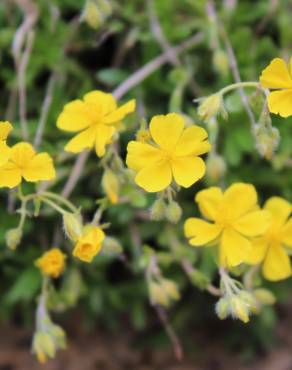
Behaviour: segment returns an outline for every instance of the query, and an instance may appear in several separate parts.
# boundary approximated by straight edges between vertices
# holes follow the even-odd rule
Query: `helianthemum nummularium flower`
[[[20,184],[23,178],[29,182],[36,182],[40,181],[51,180],[55,178],[55,171],[52,158],[46,153],[41,153],[37,154],[31,145],[25,142],[22,142],[15,145],[11,148],[11,154],[8,161],[0,167],[0,187],[4,187],[13,188]]]
[[[158,192],[163,190],[169,186],[173,179],[178,185],[188,188],[205,175],[205,163],[199,156],[210,150],[210,145],[207,139],[207,132],[202,128],[195,125],[185,128],[185,121],[182,115],[171,113],[166,115],[161,115],[153,117],[149,126],[150,135],[152,140],[148,143],[136,141],[131,141],[128,145],[128,152],[126,161],[128,166],[136,172],[135,182],[144,189],[149,192]]]
[[[268,105],[270,112],[277,114],[283,117],[287,117],[292,115],[292,57],[290,60],[289,64],[287,65],[284,60],[279,58],[274,58],[271,62],[262,72],[260,78],[260,82],[263,87],[278,91],[273,91],[269,93],[268,100]]]
[[[219,187],[212,187],[197,193],[195,199],[203,216],[210,222],[197,218],[191,218],[187,219],[184,226],[185,234],[192,246],[202,246],[210,244],[219,244],[219,264],[224,267],[231,267],[236,266],[243,262],[247,257],[251,250],[252,246],[251,238],[261,235],[267,230],[270,222],[270,215],[268,211],[258,209],[257,204],[257,194],[253,185],[242,183],[234,183],[224,193]]]
[[[289,217],[292,211],[292,207],[290,203],[279,197],[272,197],[265,203],[264,208],[270,212],[272,216],[272,221],[270,226],[266,231],[263,236],[256,238],[253,242],[253,248],[246,261],[251,264],[256,264],[263,263],[263,274],[266,279],[273,281],[281,280],[291,276],[291,266],[290,259],[286,250],[285,247],[292,248],[292,218]]]
[[[75,100],[65,105],[65,106],[57,121],[57,127],[62,130],[70,132],[80,132],[72,139],[71,139],[65,147],[65,150],[69,152],[78,153],[86,149],[90,149],[95,147],[96,154],[100,157],[104,155],[106,145],[110,143],[117,130],[118,125],[125,116],[135,110],[135,100],[132,100],[118,108],[117,103],[113,95],[109,93],[105,93],[101,91],[93,91],[84,95],[83,100]]]
[[[52,248],[52,249],[44,253],[41,257],[36,260],[35,264],[40,270],[44,275],[54,278],[58,277],[63,273],[65,266],[66,255],[59,249],[57,248]]]
[[[73,251],[73,256],[78,258],[84,262],[90,263],[96,255],[100,252],[105,235],[103,231],[98,227],[91,225],[89,225],[84,228],[82,236],[78,239]]]
[[[0,166],[1,166],[7,162],[11,154],[11,150],[6,143],[7,138],[12,129],[12,125],[7,121],[0,121]]]

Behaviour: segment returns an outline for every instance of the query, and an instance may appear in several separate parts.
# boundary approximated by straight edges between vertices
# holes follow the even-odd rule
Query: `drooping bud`
[[[216,304],[215,309],[217,316],[222,320],[226,319],[229,313],[229,301],[227,297],[223,297],[219,299],[219,300]]]
[[[276,299],[274,295],[271,291],[268,290],[263,288],[259,288],[254,290],[254,294],[257,300],[261,303],[265,305],[273,305],[276,301]]]
[[[245,323],[249,322],[249,311],[248,306],[245,301],[241,299],[238,295],[233,295],[235,296],[231,296],[230,301],[230,308],[231,314],[234,318],[238,318],[239,319]]]
[[[119,203],[118,202],[119,196],[120,184],[118,178],[115,173],[111,170],[110,169],[106,169],[103,175],[102,180],[102,187],[104,192],[107,196],[111,202],[113,204]]]
[[[109,255],[116,254],[114,255],[121,254],[123,251],[123,249],[120,243],[117,239],[112,237],[106,236],[103,242],[103,248],[102,253],[108,255]]]
[[[225,51],[221,49],[216,49],[216,50],[213,55],[213,61],[214,69],[220,74],[224,77],[228,74],[229,68],[229,61]]]
[[[37,331],[34,335],[32,345],[32,351],[37,357],[38,361],[42,364],[44,364],[48,359],[53,358],[54,358],[56,351],[55,345],[52,336],[48,333],[44,331]]]
[[[218,182],[225,175],[226,171],[226,165],[225,161],[223,157],[215,153],[210,153],[210,154],[207,159],[206,164],[206,174],[209,179],[214,182]]]
[[[173,300],[179,300],[180,298],[180,294],[176,283],[173,281],[172,280],[163,278],[160,282],[161,282],[162,287],[165,291],[168,297]]]
[[[182,215],[182,210],[178,203],[174,201],[171,201],[166,207],[165,214],[166,218],[171,222],[173,223],[177,223],[180,219]]]
[[[18,228],[14,228],[7,231],[5,237],[7,246],[12,250],[15,250],[20,243],[22,238],[22,230]]]
[[[227,114],[223,104],[222,96],[218,93],[219,94],[214,94],[209,96],[202,100],[201,104],[199,105],[198,112],[199,115],[202,120],[207,121],[214,117],[219,113],[223,114],[224,119]]]
[[[150,216],[151,220],[158,221],[165,219],[166,205],[163,199],[162,198],[158,198],[153,204],[150,210]]]
[[[82,228],[83,228],[82,224],[81,215],[67,212],[63,215],[63,227],[66,235],[70,240],[75,241],[82,235]]]

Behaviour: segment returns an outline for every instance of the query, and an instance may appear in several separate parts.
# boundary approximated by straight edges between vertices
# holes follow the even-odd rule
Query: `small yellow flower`
[[[149,126],[151,136],[153,140],[152,144],[135,141],[129,142],[127,150],[128,152],[126,161],[129,168],[137,172],[135,182],[141,187],[149,192],[158,192],[163,190],[171,184],[173,177],[177,184],[187,188],[204,176],[205,172],[205,162],[198,156],[210,151],[210,145],[207,139],[207,132],[199,126],[193,125],[185,129],[185,122],[183,116],[175,113],[166,114],[153,117]]]
[[[277,91],[270,92],[268,99],[268,106],[271,113],[278,114],[283,117],[287,117],[292,115],[292,103],[291,105],[292,97],[292,57],[288,66],[284,60],[279,58],[274,58],[271,62],[262,72],[260,77],[260,81],[261,85],[265,88],[272,89],[276,89]]]
[[[6,141],[8,136],[12,129],[12,125],[7,121],[0,121],[0,166],[4,165],[9,160],[11,153],[11,148],[7,146]]]
[[[253,185],[242,183],[236,183],[232,185],[223,193],[221,189],[217,187],[212,187],[201,191],[197,194],[195,199],[198,204],[200,211],[206,219],[214,222],[212,223],[196,218],[190,218],[186,220],[184,227],[186,237],[190,238],[189,243],[193,246],[202,246],[214,242],[219,242],[219,262],[221,266],[231,267],[239,265],[246,259],[252,248],[251,238],[261,235],[267,230],[270,222],[270,215],[268,211],[258,209],[257,204],[257,194]]]
[[[52,180],[56,176],[52,158],[46,153],[37,154],[31,145],[25,142],[22,142],[15,145],[11,148],[11,154],[9,160],[4,165],[0,166],[0,188],[3,187],[13,188],[21,183],[23,177],[27,182],[35,182],[48,180]]]
[[[272,216],[272,221],[270,226],[262,237],[256,238],[253,242],[253,248],[246,262],[252,264],[256,264],[263,263],[263,274],[266,279],[273,281],[281,280],[291,276],[291,266],[290,259],[287,252],[285,251],[285,247],[292,248],[292,217],[288,218],[292,212],[292,208],[291,204],[282,198],[278,197],[272,197],[264,204],[264,209],[269,211]]]
[[[37,267],[41,270],[43,274],[49,276],[53,278],[58,278],[63,272],[65,267],[65,263],[66,255],[61,252],[59,248],[54,248],[49,251],[44,253],[39,259],[37,259],[35,263]]]
[[[98,156],[101,157],[105,154],[105,148],[112,140],[113,136],[117,131],[119,122],[128,114],[135,110],[135,100],[132,100],[118,108],[117,103],[113,95],[109,93],[105,93],[101,91],[93,91],[84,95],[83,100],[75,100],[65,105],[65,106],[57,121],[57,127],[62,130],[70,132],[80,132],[65,146],[65,150],[69,152],[78,153],[86,149],[90,149],[94,147]]]
[[[85,262],[91,263],[93,259],[99,252],[101,249],[103,239],[104,240],[105,236],[104,232],[98,227],[85,227],[83,235],[78,240],[73,251],[73,256],[74,256]]]

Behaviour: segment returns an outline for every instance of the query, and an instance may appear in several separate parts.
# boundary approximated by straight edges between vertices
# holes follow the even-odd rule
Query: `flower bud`
[[[165,211],[165,215],[168,220],[169,221],[173,223],[177,223],[180,219],[182,215],[182,210],[178,203],[174,201],[171,201],[167,206]]]
[[[82,223],[80,215],[72,213],[66,212],[63,216],[63,225],[64,231],[66,235],[70,240],[75,241],[82,235]]]
[[[257,300],[261,303],[265,305],[273,305],[276,301],[276,299],[274,295],[271,291],[268,290],[263,288],[259,288],[254,290],[254,294]]]
[[[256,140],[256,146],[258,151],[261,156],[269,160],[273,155],[277,148],[278,148],[280,140],[280,134],[278,129],[269,125],[267,126],[260,123],[256,125],[254,132],[254,133]]]
[[[223,177],[226,171],[226,164],[223,157],[215,153],[213,153],[208,156],[206,163],[206,173],[208,177],[211,181],[217,182]]]
[[[149,284],[149,291],[150,299],[152,304],[159,304],[163,306],[168,307],[170,303],[169,298],[166,292],[160,284],[156,282],[152,281]]]
[[[104,192],[107,196],[111,202],[113,204],[114,204],[118,203],[119,193],[120,186],[118,178],[115,173],[111,170],[110,169],[106,169],[103,175],[102,180],[102,187]]]
[[[108,16],[110,15],[112,10],[111,7],[109,0],[86,0],[85,6],[81,18],[91,27],[95,29],[99,28],[103,23]]]
[[[170,299],[175,300],[179,300],[180,298],[180,294],[178,290],[177,284],[173,281],[172,280],[163,278],[160,282],[161,282],[162,288],[165,290],[166,294]]]
[[[205,121],[208,121],[215,116],[220,112],[224,115],[224,111],[226,115],[226,112],[224,108],[222,98],[220,94],[214,94],[209,96],[204,99],[203,100],[199,106],[198,111],[198,113],[201,119]]]
[[[121,254],[123,251],[123,249],[119,241],[115,238],[106,236],[103,242],[103,248],[102,253],[105,254],[109,255],[114,254]]]
[[[229,313],[229,301],[227,297],[223,297],[219,299],[219,300],[216,304],[215,309],[217,316],[222,320],[226,319]]]
[[[12,250],[15,250],[18,245],[20,244],[22,237],[22,230],[18,228],[14,228],[7,231],[5,237],[7,246]]]
[[[56,351],[55,345],[52,336],[48,333],[44,331],[37,331],[34,336],[33,338],[32,349],[33,353],[37,355],[38,361],[42,364],[43,364],[50,358],[54,358]]]
[[[213,57],[213,65],[215,70],[220,74],[225,77],[228,73],[229,69],[229,61],[225,51],[221,49],[218,49],[214,52]]]
[[[163,199],[162,198],[158,198],[153,204],[150,210],[150,216],[151,220],[158,221],[165,219],[166,205]]]
[[[245,323],[249,322],[249,314],[248,305],[237,295],[235,295],[230,298],[230,308],[231,314],[234,318],[238,318],[239,319]]]
[[[240,299],[246,304],[248,308],[252,313],[257,314],[259,311],[259,306],[256,299],[253,294],[245,290],[242,290],[239,294]]]

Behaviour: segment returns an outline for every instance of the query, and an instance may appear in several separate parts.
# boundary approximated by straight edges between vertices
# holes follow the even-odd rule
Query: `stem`
[[[60,195],[56,194],[57,193],[47,192],[45,191],[41,193],[41,196],[43,196],[47,198],[51,198],[56,200],[65,205],[71,210],[75,213],[78,213],[79,210],[68,200]]]
[[[238,82],[229,85],[219,91],[220,94],[223,95],[228,92],[239,88],[248,87],[253,87],[259,89],[260,87],[260,83],[258,82]]]
[[[50,207],[54,209],[58,212],[63,215],[67,214],[68,212],[59,206],[57,205],[52,201],[48,199],[41,196],[39,196],[39,199],[43,202],[50,206]]]

